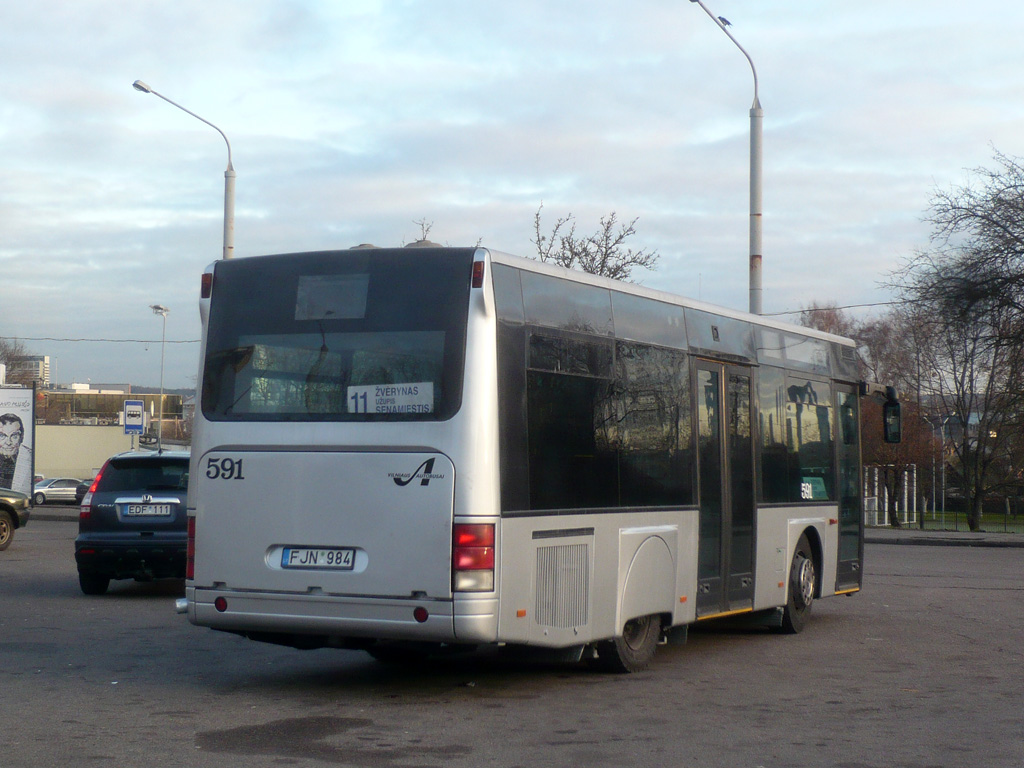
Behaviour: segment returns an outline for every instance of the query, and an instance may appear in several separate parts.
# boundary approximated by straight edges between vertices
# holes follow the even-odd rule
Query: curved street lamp
[[[164,370],[166,318],[169,311],[167,307],[158,304],[150,305],[154,313],[162,317],[161,363],[160,374],[160,396],[158,430],[158,452],[162,450],[162,433],[164,409]]]
[[[134,88],[140,92],[152,94],[158,97],[215,129],[224,139],[227,146],[228,156],[227,166],[225,173],[224,231],[223,236],[223,259],[229,259],[233,256],[234,244],[234,220],[235,172],[233,168],[230,143],[222,130],[212,123],[157,92],[140,80],[136,80],[133,84]]]
[[[750,274],[749,283],[750,288],[749,307],[750,313],[759,315],[762,311],[762,135],[763,112],[758,97],[758,82],[756,70],[750,56],[727,29],[729,22],[722,17],[717,17],[707,8],[702,0],[689,0],[699,5],[745,56],[753,73],[754,87],[754,96],[750,114],[750,181],[749,270]]]

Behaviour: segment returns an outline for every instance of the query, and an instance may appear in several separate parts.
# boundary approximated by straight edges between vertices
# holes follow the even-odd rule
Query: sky
[[[631,245],[658,251],[657,270],[633,274],[644,285],[737,309],[748,308],[749,118],[754,82],[746,58],[697,4],[686,0],[469,2],[464,0],[142,0],[43,0],[0,4],[0,107],[0,336],[18,339],[30,353],[49,355],[54,382],[159,384],[162,322],[149,305],[167,306],[164,386],[194,387],[198,365],[200,273],[221,255],[227,146],[215,130],[153,95],[132,89],[136,79],[220,128],[230,140],[236,178],[235,257],[347,247],[361,243],[395,247],[418,239],[425,222],[432,241],[533,255],[534,216],[540,207],[545,232],[559,216],[575,215],[578,233],[593,232],[604,214],[637,222]],[[704,0],[750,54],[757,69],[763,121],[763,312],[774,315],[825,302],[877,314],[894,298],[884,284],[903,259],[929,246],[930,227],[924,219],[933,192],[966,184],[972,168],[993,167],[993,153],[1024,154],[1024,6],[1003,0],[820,1]]]

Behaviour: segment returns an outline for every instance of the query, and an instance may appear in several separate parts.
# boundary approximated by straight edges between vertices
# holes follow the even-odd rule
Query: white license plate
[[[171,504],[129,504],[125,506],[124,515],[131,517],[143,517],[166,516],[172,515],[173,510]]]
[[[350,548],[284,548],[282,555],[282,568],[305,568],[345,570],[354,570],[355,550]]]

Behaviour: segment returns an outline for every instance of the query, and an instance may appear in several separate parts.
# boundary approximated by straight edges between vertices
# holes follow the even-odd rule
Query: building
[[[8,363],[7,380],[8,384],[19,384],[30,388],[34,383],[38,389],[50,387],[50,357],[43,355],[24,355],[11,358]]]
[[[104,385],[101,390],[82,384],[73,384],[65,389],[42,390],[37,393],[36,423],[45,424],[108,426],[121,424],[125,400],[142,400],[148,423],[152,424],[151,430],[155,432],[160,412],[160,393],[133,393],[130,385]],[[165,393],[162,412],[165,424],[164,435],[183,420],[183,395]]]

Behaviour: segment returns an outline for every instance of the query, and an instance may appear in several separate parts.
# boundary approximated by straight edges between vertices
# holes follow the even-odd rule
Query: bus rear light
[[[494,570],[483,570],[481,571],[465,571],[455,572],[453,576],[453,590],[457,592],[489,592],[494,590]]]
[[[421,606],[414,608],[413,616],[415,620],[419,623],[425,623],[429,617],[429,613],[427,609]]]
[[[201,298],[206,299],[210,298],[212,294],[213,280],[214,276],[212,272],[206,272],[201,275]]]
[[[453,528],[453,541],[456,548],[463,547],[493,547],[495,540],[495,526],[491,524],[455,524]]]
[[[462,547],[455,550],[453,560],[453,568],[457,571],[494,569],[494,549],[490,547]]]
[[[218,596],[214,602],[214,606],[217,611],[222,613],[227,611],[228,605],[226,598],[222,596]]]
[[[195,548],[195,517],[189,516],[187,522],[187,543],[186,566],[186,579],[190,580],[194,580]]]
[[[495,547],[495,524],[456,524],[453,528],[453,545],[452,562],[454,591],[494,591]]]
[[[472,268],[472,288],[482,288],[483,286],[485,271],[485,261],[474,261]]]

